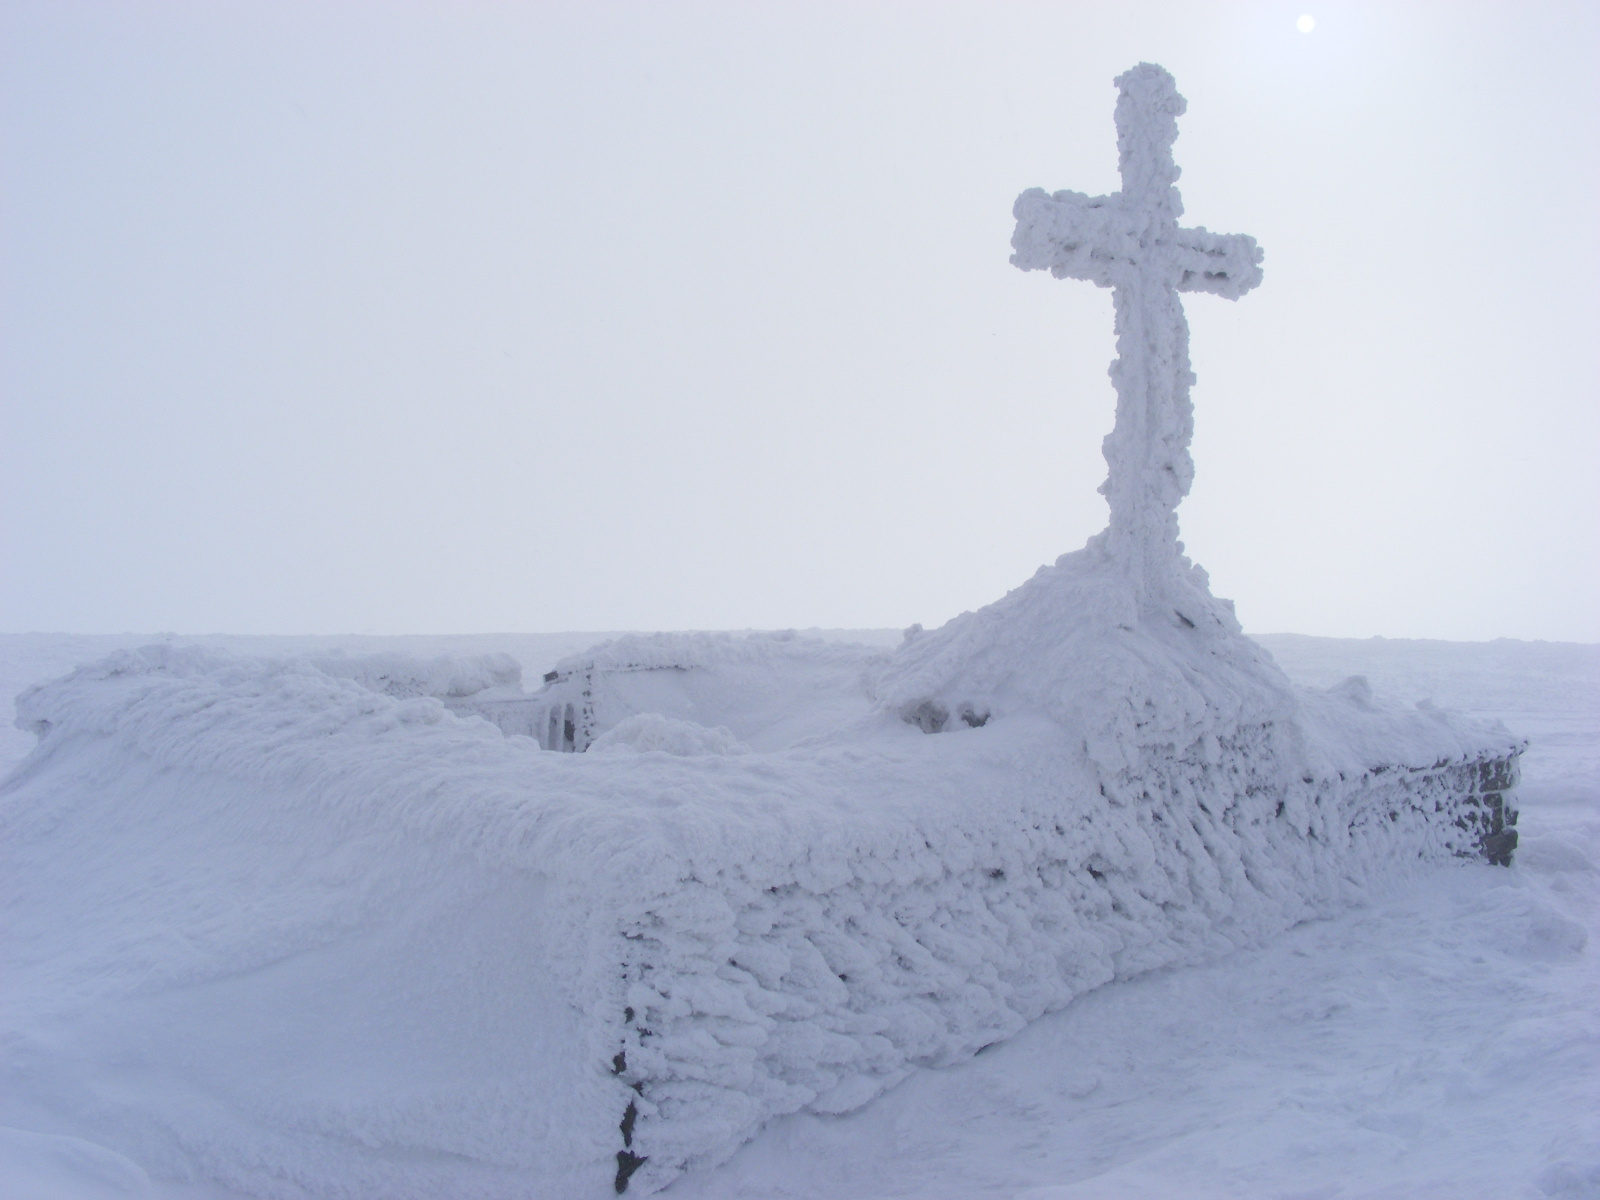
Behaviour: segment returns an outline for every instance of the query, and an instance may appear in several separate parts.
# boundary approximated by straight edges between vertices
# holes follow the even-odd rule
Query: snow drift
[[[40,1102],[161,1175],[196,1170],[262,1196],[524,1196],[530,1179],[569,1196],[660,1188],[687,1165],[719,1162],[775,1114],[853,1109],[917,1067],[958,1062],[1103,982],[1227,951],[1348,903],[1376,880],[1426,860],[1509,853],[1517,741],[1502,729],[1429,710],[1384,708],[1357,679],[1323,694],[1294,689],[1193,576],[1183,607],[1161,622],[1139,617],[1097,542],[990,606],[886,653],[791,637],[631,639],[582,660],[625,663],[593,753],[557,753],[470,714],[470,681],[515,709],[509,665],[248,659],[162,647],[122,653],[22,696],[18,722],[40,734],[38,749],[0,789],[10,1081],[56,1080]],[[832,728],[799,718],[826,680],[836,687]],[[738,727],[740,704],[715,702],[721,676],[731,697],[756,689],[767,704]],[[675,711],[623,713],[624,687]]]

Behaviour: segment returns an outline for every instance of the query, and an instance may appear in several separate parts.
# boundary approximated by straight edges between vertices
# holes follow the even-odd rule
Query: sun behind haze
[[[1112,423],[1110,294],[1010,267],[1011,203],[1026,188],[1115,191],[1114,77],[1139,60],[1162,63],[1189,102],[1176,148],[1187,224],[1254,235],[1265,249],[1265,283],[1244,302],[1192,302],[1196,487],[1179,512],[1185,543],[1252,631],[1600,640],[1597,308],[1595,6],[1341,4],[1306,38],[1282,4],[714,6],[19,3],[0,11],[0,405],[0,629],[284,632],[929,625],[992,600],[1105,525],[1100,444]]]

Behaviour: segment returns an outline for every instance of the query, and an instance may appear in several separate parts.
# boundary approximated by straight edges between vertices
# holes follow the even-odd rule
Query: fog
[[[11,3],[0,22],[0,630],[300,633],[933,625],[994,598],[1105,525],[1100,440],[1112,425],[1110,293],[1008,266],[1012,200],[1027,187],[1116,190],[1112,77],[1141,59],[1166,65],[1190,103],[1176,148],[1187,223],[1254,235],[1266,250],[1264,285],[1240,301],[1186,297],[1196,375],[1195,491],[1179,510],[1185,543],[1250,630],[1354,636],[1600,640],[1600,231],[1600,10],[1585,4],[571,4]]]

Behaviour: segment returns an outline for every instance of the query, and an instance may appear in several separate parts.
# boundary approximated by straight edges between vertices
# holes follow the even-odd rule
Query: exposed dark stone
[[[620,1128],[625,1147],[631,1147],[633,1136],[633,1132],[638,1113],[636,1103],[630,1100],[620,1124]]]
[[[620,1051],[613,1057],[613,1074],[620,1075],[626,1071],[626,1064],[625,1051]]]
[[[1478,764],[1478,789],[1483,792],[1502,792],[1513,787],[1513,761],[1509,758],[1497,758]]]
[[[937,733],[944,729],[949,719],[949,713],[943,706],[932,700],[925,700],[903,714],[906,721],[916,726],[925,733]]]
[[[622,1150],[617,1153],[618,1168],[614,1185],[615,1191],[619,1195],[626,1192],[629,1179],[643,1163],[647,1161],[647,1157],[637,1155],[628,1150]]]
[[[1480,842],[1484,856],[1490,864],[1509,867],[1513,853],[1518,843],[1518,833],[1514,828],[1485,835]]]

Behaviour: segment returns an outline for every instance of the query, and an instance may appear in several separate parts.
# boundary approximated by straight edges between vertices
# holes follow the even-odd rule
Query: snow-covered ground
[[[714,1197],[1030,1197],[1491,1197],[1600,1196],[1600,982],[1593,934],[1600,932],[1600,647],[1508,642],[1469,644],[1276,637],[1262,639],[1293,679],[1322,687],[1364,673],[1380,696],[1434,702],[1502,720],[1534,741],[1524,761],[1522,847],[1512,871],[1472,864],[1431,870],[1337,919],[1304,924],[1264,946],[1198,967],[1163,971],[1100,988],[962,1066],[916,1074],[862,1110],[840,1117],[780,1118],[721,1168],[683,1177],[664,1194],[709,1200]],[[17,1095],[0,1101],[0,1196],[224,1197],[215,1187],[148,1180],[138,1165],[65,1129],[28,1126]],[[399,650],[411,654],[510,652],[530,679],[601,634],[459,638],[178,638],[254,653]],[[27,684],[150,638],[0,635],[0,689],[8,699]],[[7,727],[0,738],[0,772],[25,756],[33,738]],[[898,633],[849,636],[892,645]]]

